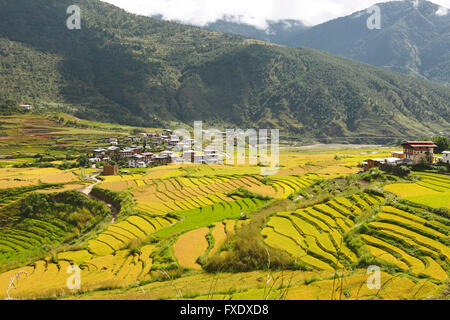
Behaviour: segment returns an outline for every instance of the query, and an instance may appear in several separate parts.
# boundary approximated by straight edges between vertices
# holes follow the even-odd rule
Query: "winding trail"
[[[110,203],[102,199],[100,199],[91,194],[92,190],[94,186],[101,182],[101,180],[97,179],[97,177],[99,173],[96,174],[86,179],[86,180],[90,180],[95,182],[83,188],[78,190],[80,192],[86,195],[95,200],[104,202],[110,209],[112,213],[113,217],[112,218],[111,223],[115,223],[118,212],[118,209],[115,207]]]

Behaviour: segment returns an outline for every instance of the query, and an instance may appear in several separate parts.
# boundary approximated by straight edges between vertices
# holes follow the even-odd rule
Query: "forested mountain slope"
[[[96,0],[81,0],[77,2],[81,9],[81,30],[67,30],[66,25],[66,8],[73,3],[68,0],[0,0],[0,95],[22,101],[45,104],[49,103],[70,106],[78,116],[98,120],[106,120],[129,124],[154,126],[165,125],[171,121],[184,122],[192,125],[192,120],[202,120],[215,125],[250,127],[279,127],[287,134],[322,137],[364,135],[393,135],[410,136],[449,129],[450,93],[448,88],[389,72],[357,62],[310,49],[284,47],[228,34],[223,34],[127,13],[120,9]]]

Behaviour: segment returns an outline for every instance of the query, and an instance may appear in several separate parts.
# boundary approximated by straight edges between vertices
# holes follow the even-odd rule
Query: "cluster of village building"
[[[440,162],[443,163],[450,164],[450,151],[444,151],[442,157],[436,157],[434,154],[434,150],[437,146],[431,141],[407,141],[402,144],[403,151],[397,151],[391,152],[392,157],[388,158],[369,159],[363,162],[364,169],[366,170],[383,165],[413,165],[422,163],[424,161],[429,164]]]
[[[118,138],[109,138],[110,147],[96,149],[93,153],[93,157],[88,160],[93,164],[100,162],[107,162],[104,166],[104,174],[111,175],[118,173],[118,166],[109,164],[110,161],[114,158],[124,159],[130,168],[143,168],[162,165],[166,165],[170,163],[189,163],[222,164],[225,156],[216,150],[208,150],[194,151],[194,139],[186,139],[182,141],[167,128],[161,134],[151,133],[141,133],[137,136],[129,136],[123,139],[124,143],[136,144],[130,147],[120,148]],[[403,151],[397,151],[391,152],[392,156],[388,158],[381,158],[369,159],[363,162],[363,166],[366,171],[382,165],[412,165],[421,163],[424,161],[429,164],[439,162],[450,164],[450,151],[444,151],[443,156],[439,158],[434,155],[434,150],[437,146],[431,141],[406,141],[403,145]],[[164,149],[158,153],[148,150]],[[137,145],[143,142],[143,145]]]
[[[194,163],[217,164],[223,163],[224,155],[219,153],[217,150],[207,149],[199,151],[193,151],[194,139],[186,139],[181,141],[178,136],[172,134],[171,130],[165,129],[162,134],[150,133],[141,133],[137,136],[130,136],[123,138],[123,142],[128,143],[135,143],[136,145],[129,147],[120,148],[118,138],[109,138],[110,146],[106,148],[101,148],[94,150],[93,155],[89,160],[92,164],[99,162],[109,162],[114,158],[125,159],[129,168],[144,168],[152,166],[166,165],[170,163]],[[118,170],[117,165],[110,165],[108,164],[104,166],[104,174],[108,175],[113,174],[117,174]],[[148,151],[164,148],[164,150],[158,153]],[[143,143],[143,146],[138,144]]]

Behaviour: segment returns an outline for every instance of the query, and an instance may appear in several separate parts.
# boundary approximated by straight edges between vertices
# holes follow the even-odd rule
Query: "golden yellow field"
[[[36,185],[41,181],[43,183],[56,184],[73,182],[79,180],[74,170],[65,171],[54,168],[25,168],[21,169],[17,168],[0,168],[0,189],[12,188]]]
[[[207,228],[203,228],[194,230],[180,236],[175,244],[173,248],[175,257],[178,261],[181,266],[194,269],[201,270],[201,266],[197,263],[197,259],[205,253],[208,247],[208,243],[206,239],[206,235],[210,230]]]
[[[309,300],[412,299],[439,298],[448,288],[450,255],[449,242],[450,224],[445,216],[439,216],[429,208],[421,209],[411,206],[401,207],[398,200],[403,199],[437,208],[449,208],[448,176],[421,173],[421,180],[406,182],[364,180],[355,175],[361,170],[360,163],[369,158],[389,157],[391,149],[382,147],[348,148],[282,148],[278,173],[270,176],[261,175],[261,165],[198,165],[174,164],[147,169],[133,169],[115,176],[98,176],[101,181],[95,186],[113,192],[122,202],[84,233],[76,229],[70,241],[62,236],[57,242],[50,222],[32,223],[29,230],[16,229],[12,231],[0,228],[0,257],[7,261],[6,252],[28,250],[15,264],[0,266],[6,271],[0,274],[0,299],[7,298],[8,283],[19,271],[24,271],[17,284],[8,294],[15,299],[59,298],[70,299],[301,299]],[[40,194],[82,189],[95,181],[82,179],[80,169],[61,170],[54,168],[13,168],[12,165],[29,161],[19,157],[5,160],[0,170],[0,189],[38,185],[42,183],[59,184],[58,188],[35,190]],[[97,124],[88,130],[95,138],[92,143],[106,145],[112,131]],[[367,284],[367,266],[380,265],[381,287],[373,290]],[[80,267],[81,289],[72,290],[66,287],[72,265]],[[26,192],[2,201],[3,207],[13,204],[33,192]],[[60,144],[83,143],[91,139],[66,136]],[[58,128],[72,135],[87,133],[81,128]],[[83,214],[84,210],[76,210],[66,217],[70,222]],[[59,230],[75,230],[69,222],[58,222]],[[99,169],[85,169],[83,174],[90,176],[101,174]],[[25,122],[25,130],[33,130],[34,122]],[[51,132],[42,139],[49,143],[53,138]],[[54,160],[53,165],[65,164],[63,160]],[[37,239],[37,235],[46,240],[42,244]],[[127,136],[127,132],[121,131],[117,136]],[[347,186],[345,177],[352,178]]]

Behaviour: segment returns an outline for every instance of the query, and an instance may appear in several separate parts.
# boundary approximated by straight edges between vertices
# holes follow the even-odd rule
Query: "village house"
[[[195,151],[193,150],[185,150],[187,151],[183,151],[181,157],[182,158],[184,162],[193,163],[194,163],[195,157]]]
[[[147,163],[151,162],[153,160],[154,154],[150,152],[148,152],[140,154],[143,156],[143,161],[145,161]]]
[[[433,162],[434,154],[434,150],[437,146],[431,141],[407,141],[402,144],[404,151],[404,158],[407,163],[415,164],[419,164],[423,160],[430,164],[434,163]]]
[[[158,155],[153,158],[153,162],[158,165],[166,165],[170,163],[171,163],[171,157],[166,155]]]
[[[135,136],[130,136],[126,137],[130,140],[127,141],[138,142],[140,141],[140,138]]]
[[[35,109],[35,106],[21,103],[20,105],[19,103],[19,107],[24,109],[27,110],[31,110]]]
[[[133,154],[141,154],[143,150],[143,147],[141,146],[133,146],[131,149],[133,150]]]
[[[128,167],[133,168],[146,168],[147,166],[146,162],[144,160],[144,156],[137,154],[133,155],[132,155],[128,162]]]
[[[370,159],[363,162],[363,166],[365,171],[372,169],[370,168],[378,167],[382,165],[390,165],[415,164],[419,164],[423,160],[430,164],[432,164],[434,160],[434,150],[437,146],[431,141],[407,141],[402,144],[404,151],[395,151],[391,152],[392,158]]]
[[[168,146],[173,147],[177,145],[179,142],[180,144],[180,140],[176,135],[172,135],[170,138],[170,140],[168,142]]]
[[[206,164],[210,164],[214,163],[215,164],[219,163],[219,155],[217,151],[215,150],[211,150],[205,149],[204,151],[204,155],[203,159]]]
[[[130,157],[134,154],[134,150],[130,148],[125,148],[119,151],[119,153],[120,157],[122,158],[126,158]]]
[[[444,151],[443,154],[443,158],[442,156],[441,162],[448,164],[450,164],[450,151]]]
[[[103,175],[117,175],[119,171],[117,165],[112,165],[108,163],[106,163],[103,167]]]
[[[166,150],[161,152],[160,153],[161,156],[169,157],[174,153],[171,151]]]
[[[190,143],[184,142],[180,142],[176,144],[174,150],[181,151],[185,150],[189,150],[192,147]]]
[[[393,158],[397,158],[404,159],[404,152],[402,151],[393,151],[392,150],[391,155]]]
[[[204,156],[199,154],[195,154],[194,157],[194,163],[205,163],[204,160]]]
[[[97,149],[95,149],[93,153],[94,157],[94,158],[98,158],[102,159],[106,154],[106,150],[101,148]]]
[[[107,154],[110,156],[114,155],[118,155],[120,151],[120,148],[116,146],[111,146],[107,148]]]
[[[167,135],[161,135],[160,138],[161,138],[160,142],[163,143],[167,143],[170,139],[171,138]]]
[[[393,157],[389,158],[384,158],[372,159],[368,159],[368,160],[363,162],[365,172],[366,171],[367,171],[371,169],[371,168],[378,167],[382,165],[400,165],[398,164],[402,163],[402,159]]]

